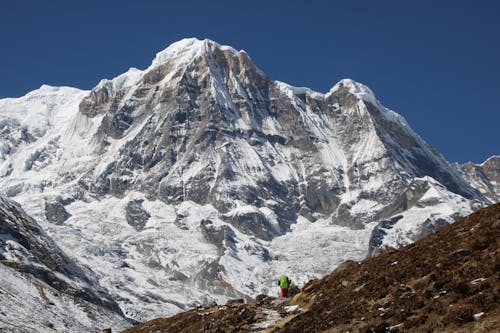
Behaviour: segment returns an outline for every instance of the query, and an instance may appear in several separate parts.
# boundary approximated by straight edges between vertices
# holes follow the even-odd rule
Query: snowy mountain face
[[[471,185],[477,189],[492,202],[500,202],[500,156],[493,156],[481,164],[475,164],[470,162],[460,165],[455,165],[462,173],[465,179],[469,181]]]
[[[0,184],[5,194],[20,203],[71,257],[91,268],[128,316],[140,320],[173,313],[205,303],[274,292],[274,278],[285,271],[299,285],[328,272],[345,260],[360,260],[380,248],[406,245],[485,204],[489,201],[437,152],[424,142],[401,116],[381,105],[368,87],[348,79],[342,80],[326,94],[272,80],[259,70],[246,53],[208,40],[187,39],[176,43],[159,53],[146,70],[133,69],[111,80],[103,80],[89,92],[65,87],[57,88],[45,86],[21,98],[0,100]]]
[[[14,203],[0,196],[0,327],[10,332],[92,331],[96,331],[104,325],[122,328],[129,326],[115,301],[97,285],[94,275],[87,273],[62,252],[34,221]]]

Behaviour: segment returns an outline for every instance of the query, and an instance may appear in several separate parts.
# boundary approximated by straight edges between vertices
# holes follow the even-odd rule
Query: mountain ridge
[[[473,186],[483,193],[488,198],[493,202],[496,202],[500,200],[500,179],[498,176],[500,173],[500,155],[495,155],[490,157],[480,164],[475,164],[471,162],[468,162],[461,165],[455,163],[455,166]]]

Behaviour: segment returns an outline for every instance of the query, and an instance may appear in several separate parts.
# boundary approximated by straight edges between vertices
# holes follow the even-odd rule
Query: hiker
[[[291,282],[291,281],[286,275],[282,275],[279,277],[278,284],[280,287],[281,294],[282,298],[287,298],[288,296],[288,290],[290,286]]]

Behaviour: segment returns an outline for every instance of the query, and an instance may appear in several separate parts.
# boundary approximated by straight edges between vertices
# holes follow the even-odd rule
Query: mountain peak
[[[80,89],[71,87],[63,86],[54,86],[43,84],[39,88],[29,92],[24,96],[22,98],[33,100],[39,99],[46,100],[47,98],[60,100],[66,97],[70,97],[75,96],[86,91]]]
[[[216,49],[219,49],[225,51],[229,51],[235,55],[239,52],[230,46],[222,45],[212,40],[208,39],[201,40],[193,37],[194,38],[186,38],[173,43],[163,50],[157,53],[150,66],[150,69],[161,65],[173,59],[177,59],[182,64],[188,63],[197,56],[201,55],[203,53],[209,53]]]
[[[344,78],[334,85],[326,95],[326,97],[338,91],[343,88],[348,90],[352,94],[360,99],[371,103],[376,105],[377,101],[375,95],[370,88],[363,84],[355,81],[349,78]]]

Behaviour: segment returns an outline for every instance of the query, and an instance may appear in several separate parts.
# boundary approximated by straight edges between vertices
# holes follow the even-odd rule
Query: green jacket
[[[279,285],[280,287],[285,289],[289,288],[290,284],[291,284],[291,280],[286,276],[285,275],[281,275],[279,278]]]

